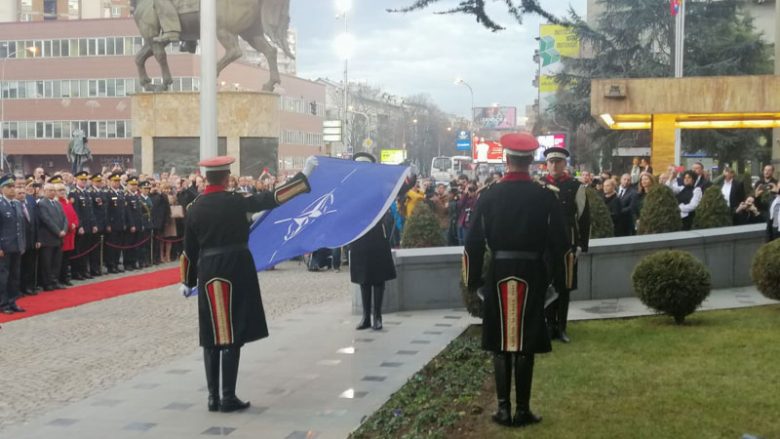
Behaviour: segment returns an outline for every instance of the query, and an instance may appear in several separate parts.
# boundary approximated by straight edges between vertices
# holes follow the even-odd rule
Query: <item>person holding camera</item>
[[[458,216],[457,227],[459,244],[464,246],[472,221],[472,214],[478,198],[477,191],[477,183],[469,181],[466,187],[466,191],[462,193],[458,202]]]
[[[762,177],[754,184],[754,194],[756,207],[758,208],[765,220],[771,216],[770,208],[774,198],[773,193],[777,191],[778,180],[773,177],[775,170],[774,165],[768,164],[763,168]]]
[[[771,193],[774,193],[774,198],[772,201],[768,210],[769,214],[767,222],[767,241],[770,242],[780,237],[780,188],[777,183],[771,185]]]

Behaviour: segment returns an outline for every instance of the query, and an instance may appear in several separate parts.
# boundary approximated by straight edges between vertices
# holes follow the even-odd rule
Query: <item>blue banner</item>
[[[385,165],[324,157],[318,157],[319,164],[309,177],[311,192],[296,197],[281,206],[266,212],[252,226],[248,244],[259,272],[288,259],[322,248],[336,248],[347,244],[362,236],[380,220],[393,202],[408,172],[408,168],[395,165]]]
[[[456,137],[456,150],[463,151],[469,151],[471,148],[472,139],[470,131],[461,130],[457,132]]]

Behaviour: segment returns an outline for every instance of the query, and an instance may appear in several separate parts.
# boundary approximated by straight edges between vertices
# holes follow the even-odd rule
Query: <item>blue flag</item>
[[[324,157],[318,157],[319,164],[309,177],[311,192],[296,197],[281,206],[267,212],[252,225],[248,244],[259,272],[288,259],[323,248],[336,248],[352,242],[370,230],[383,216],[394,200],[404,181],[409,168],[395,165],[385,165]]]

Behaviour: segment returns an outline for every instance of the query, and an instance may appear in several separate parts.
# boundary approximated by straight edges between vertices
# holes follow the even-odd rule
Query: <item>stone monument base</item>
[[[140,173],[149,174],[168,172],[174,166],[178,175],[187,175],[197,169],[200,147],[200,109],[199,92],[157,92],[134,94],[132,98],[133,164]],[[274,174],[277,169],[280,126],[279,119],[279,96],[271,93],[242,91],[238,92],[219,92],[218,97],[218,155],[232,155],[237,161],[230,167],[233,175],[249,175],[257,177],[265,167]]]

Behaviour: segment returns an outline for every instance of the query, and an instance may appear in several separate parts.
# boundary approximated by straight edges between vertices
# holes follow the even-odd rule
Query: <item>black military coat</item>
[[[106,227],[107,219],[107,213],[108,199],[106,189],[91,187],[88,192],[92,200],[93,212],[95,220],[95,225],[98,229],[98,233],[104,232]]]
[[[144,230],[143,210],[141,198],[139,195],[131,192],[125,192],[126,209],[127,229],[129,233],[131,227],[135,227],[135,232],[140,232]]]
[[[566,239],[568,246],[564,259],[566,263],[563,268],[566,276],[562,279],[562,283],[555,287],[560,291],[577,289],[577,271],[576,250],[579,246],[583,252],[587,252],[589,243],[590,231],[590,217],[589,208],[585,192],[585,186],[568,175],[558,179],[554,179],[548,175],[544,182],[546,186],[551,188],[556,195],[561,206],[566,230]]]
[[[79,227],[84,229],[85,234],[92,234],[92,228],[96,226],[95,211],[94,213],[93,199],[88,191],[84,189],[76,188],[71,191],[68,197],[76,213],[79,220]]]
[[[373,228],[357,240],[350,244],[350,270],[351,282],[359,284],[377,284],[396,278],[396,272],[391,250],[388,233],[385,224],[386,213],[385,218],[381,219]]]
[[[276,207],[296,195],[309,190],[308,181],[300,173],[295,179],[272,192],[262,192],[253,195],[217,190],[212,192],[209,188],[189,205],[185,221],[184,251],[180,265],[183,284],[189,287],[198,286],[199,324],[200,345],[204,347],[218,347],[239,346],[268,336],[268,332],[255,265],[247,245],[249,234],[248,214]]]
[[[508,173],[503,181],[482,192],[475,208],[473,225],[466,242],[464,257],[464,281],[471,292],[484,284],[483,329],[482,345],[484,349],[497,352],[545,353],[552,349],[544,317],[545,295],[552,275],[559,276],[566,246],[561,208],[553,192],[530,180],[527,174]],[[483,272],[484,256],[488,248],[492,259],[487,272]]]
[[[111,232],[123,232],[127,227],[127,215],[126,211],[127,207],[124,191],[120,189],[109,189],[106,194],[108,201],[106,227],[111,227]]]

